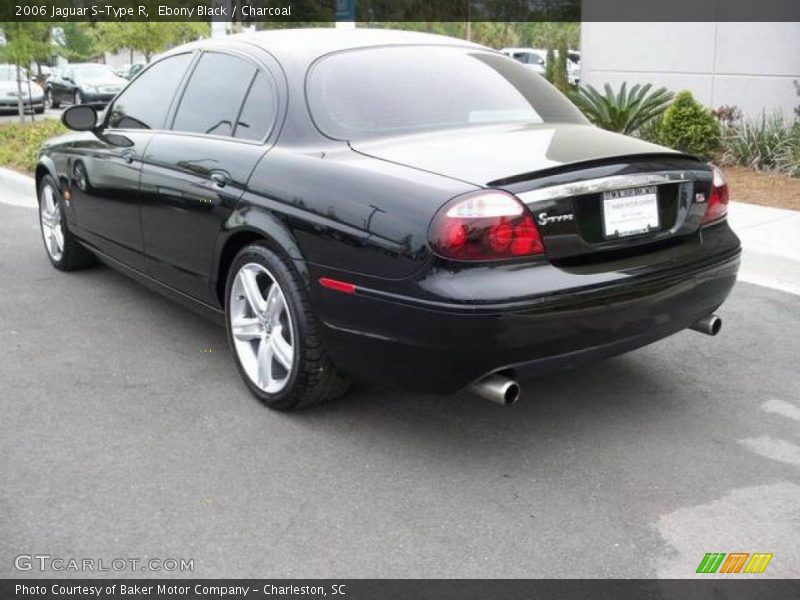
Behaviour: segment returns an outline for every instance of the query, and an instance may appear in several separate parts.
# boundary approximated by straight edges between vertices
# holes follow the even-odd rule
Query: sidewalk
[[[742,241],[743,257],[739,280],[800,295],[800,211],[785,210],[731,201],[729,209],[729,222]],[[0,203],[35,208],[36,202],[33,179],[0,167]]]
[[[741,240],[743,248],[742,266],[739,275],[739,280],[800,295],[800,211],[787,210],[736,202],[732,202],[729,207],[729,223]]]

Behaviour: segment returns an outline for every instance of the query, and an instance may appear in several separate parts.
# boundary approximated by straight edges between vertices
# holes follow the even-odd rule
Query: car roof
[[[164,56],[177,52],[195,48],[205,48],[209,49],[241,46],[243,43],[259,47],[270,53],[280,61],[285,57],[308,64],[322,56],[336,51],[381,46],[406,45],[425,45],[458,46],[486,50],[490,49],[468,41],[441,35],[410,31],[387,29],[358,28],[354,29],[340,29],[328,27],[269,30],[201,40],[184,45],[167,52]]]

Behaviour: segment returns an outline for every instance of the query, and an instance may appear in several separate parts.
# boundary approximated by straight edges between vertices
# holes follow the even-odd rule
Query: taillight
[[[708,200],[705,214],[702,220],[702,224],[710,223],[718,220],[726,216],[729,199],[729,192],[727,184],[720,170],[714,165],[711,193]]]
[[[531,215],[525,206],[514,195],[498,190],[485,190],[456,197],[445,205],[435,216],[430,229],[430,242],[434,252],[443,257],[458,260],[492,260],[514,258],[544,253],[544,247],[538,230]]]

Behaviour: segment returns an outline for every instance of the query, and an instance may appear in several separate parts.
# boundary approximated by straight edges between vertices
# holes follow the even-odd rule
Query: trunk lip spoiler
[[[545,201],[603,192],[607,191],[695,181],[711,182],[712,174],[711,170],[691,169],[668,170],[620,175],[613,175],[596,178],[556,184],[527,191],[516,194],[519,199],[527,205]]]

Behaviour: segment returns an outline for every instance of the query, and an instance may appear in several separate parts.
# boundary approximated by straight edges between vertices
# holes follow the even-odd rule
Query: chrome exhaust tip
[[[712,336],[716,335],[720,332],[722,325],[722,319],[715,314],[711,314],[698,320],[690,326],[690,329]]]
[[[504,376],[495,374],[491,375],[480,381],[474,384],[468,388],[470,392],[493,403],[504,406],[509,406],[515,403],[519,399],[520,391],[520,387],[517,382]]]

